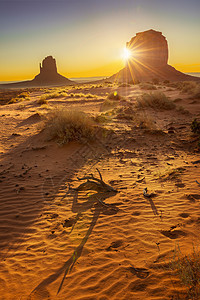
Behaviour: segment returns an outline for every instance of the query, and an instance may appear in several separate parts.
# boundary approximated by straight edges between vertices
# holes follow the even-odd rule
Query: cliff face
[[[174,68],[168,64],[168,44],[166,38],[158,31],[150,30],[138,33],[128,42],[127,41],[126,46],[132,54],[124,69],[123,69],[116,74],[110,77],[110,80],[121,82],[130,82],[145,81],[149,81],[155,78],[162,80],[180,81],[189,80],[199,80],[199,78],[187,75],[178,71]]]

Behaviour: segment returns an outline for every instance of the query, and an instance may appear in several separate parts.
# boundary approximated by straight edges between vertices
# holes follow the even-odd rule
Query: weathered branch
[[[79,178],[81,177],[77,177],[77,178],[79,181],[86,180],[91,183],[96,184],[97,186],[106,190],[109,191],[117,192],[117,190],[116,190],[111,186],[107,184],[103,181],[102,176],[99,170],[97,168],[98,174],[99,172],[100,179],[93,176],[95,175],[91,174],[90,174],[86,176]]]

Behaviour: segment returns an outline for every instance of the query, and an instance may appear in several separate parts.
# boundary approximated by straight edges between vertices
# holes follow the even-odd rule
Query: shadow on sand
[[[88,196],[85,193],[86,201],[82,202],[83,203],[78,202],[79,196],[79,191],[75,190],[71,190],[74,195],[73,197],[72,212],[77,213],[77,216],[75,220],[75,224],[78,221],[80,214],[88,210],[89,209],[93,209],[93,217],[89,227],[84,237],[78,247],[74,251],[69,259],[64,263],[62,267],[41,282],[31,293],[26,300],[41,299],[50,299],[50,295],[47,288],[50,284],[54,282],[60,277],[62,278],[59,286],[57,291],[57,295],[61,291],[64,281],[66,277],[71,271],[73,267],[81,255],[85,245],[95,226],[101,213],[103,214],[112,215],[117,213],[119,209],[115,204],[109,204],[104,203],[104,200],[113,196],[118,192],[114,191],[108,191],[104,192],[97,188],[93,194]],[[90,187],[88,187],[88,192],[89,190],[94,192],[94,188]],[[85,185],[87,191],[86,185],[89,183],[85,182],[87,183],[79,185],[82,187]],[[74,224],[70,233],[71,233],[75,225]],[[81,200],[83,199],[81,196]]]

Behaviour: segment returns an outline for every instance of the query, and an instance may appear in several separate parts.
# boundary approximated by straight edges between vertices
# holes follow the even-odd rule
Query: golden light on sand
[[[125,47],[123,50],[122,57],[125,61],[128,61],[133,55],[132,51],[129,50],[129,49]]]

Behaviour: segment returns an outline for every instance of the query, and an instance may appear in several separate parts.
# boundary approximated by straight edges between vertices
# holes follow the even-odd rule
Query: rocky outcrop
[[[8,84],[0,85],[1,88],[19,88],[30,87],[51,86],[57,86],[74,84],[75,82],[72,81],[65,77],[61,75],[57,72],[56,59],[51,56],[47,56],[42,62],[39,66],[40,68],[40,72],[38,75],[37,74],[33,80],[20,82]]]
[[[131,57],[126,64],[125,68],[120,71],[116,74],[110,77],[110,79],[115,81],[122,82],[128,82],[149,81],[156,78],[160,80],[180,81],[189,80],[199,80],[199,78],[187,75],[178,71],[174,68],[168,64],[168,44],[166,38],[162,34],[162,32],[156,31],[151,29],[151,30],[146,31],[138,33],[126,44],[127,49],[129,49],[131,53]]]

